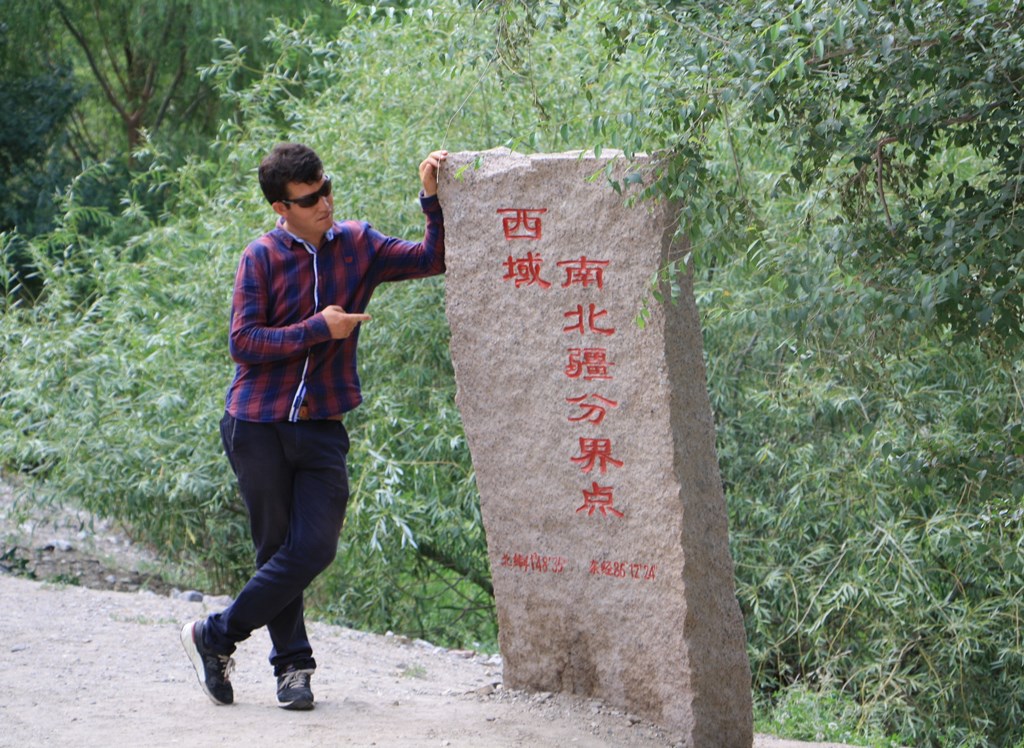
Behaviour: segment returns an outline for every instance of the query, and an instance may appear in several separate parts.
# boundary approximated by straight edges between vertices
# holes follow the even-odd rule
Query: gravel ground
[[[213,705],[202,692],[177,638],[181,625],[222,607],[226,599],[179,594],[155,574],[152,556],[128,542],[113,526],[80,512],[17,502],[10,487],[0,483],[0,610],[4,610],[0,654],[4,675],[0,688],[0,746],[68,745],[83,748],[128,744],[147,746],[263,746],[295,741],[308,746],[462,747],[675,746],[681,743],[669,731],[597,701],[559,694],[514,692],[501,688],[501,657],[447,650],[399,636],[382,636],[314,622],[309,627],[320,666],[312,681],[318,704],[312,712],[289,712],[276,707],[274,678],[266,659],[270,639],[260,630],[238,648],[233,676],[236,704],[228,707]],[[757,735],[753,748],[844,748],[833,744],[800,743]]]

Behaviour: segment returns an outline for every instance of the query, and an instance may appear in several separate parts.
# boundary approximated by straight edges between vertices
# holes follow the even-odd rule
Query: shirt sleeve
[[[317,314],[296,323],[284,326],[269,326],[269,281],[264,263],[260,262],[250,247],[243,253],[236,275],[232,299],[229,346],[230,355],[237,364],[259,364],[285,359],[302,354],[311,346],[331,339],[330,331],[322,315]]]
[[[421,242],[413,242],[384,235],[367,226],[367,238],[373,245],[381,281],[395,281],[419,278],[445,273],[445,243],[443,214],[437,196],[420,196],[421,207],[426,217],[425,235]]]

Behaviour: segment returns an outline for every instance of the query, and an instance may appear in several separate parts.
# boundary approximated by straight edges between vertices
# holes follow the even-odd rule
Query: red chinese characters
[[[594,560],[590,562],[589,574],[597,576],[602,576],[643,581],[650,581],[656,578],[657,564],[635,563],[607,560]]]
[[[555,293],[564,320],[550,332],[568,336],[563,358],[558,362],[569,388],[564,393],[564,414],[574,441],[563,457],[586,481],[574,498],[568,495],[556,510],[589,523],[629,521],[629,497],[620,485],[617,492],[615,477],[628,468],[628,458],[605,430],[620,407],[615,381],[620,369],[611,350],[618,335],[612,310],[600,301],[607,282],[615,283],[614,262],[582,254],[558,257],[547,245],[534,244],[529,251],[511,251],[503,254],[500,280],[517,293]],[[501,555],[500,566],[513,572],[534,575],[586,573],[588,561],[535,552],[508,552]],[[543,241],[543,222],[552,218],[546,208],[499,208],[505,240]],[[602,557],[589,560],[589,577],[609,580],[653,581],[656,577],[657,564]]]
[[[594,481],[590,490],[583,489],[583,497],[584,503],[576,509],[576,513],[585,512],[592,517],[597,510],[603,516],[614,516],[622,519],[625,514],[614,507],[613,486],[601,486]]]
[[[579,442],[580,454],[570,459],[572,462],[580,464],[582,472],[587,473],[597,467],[600,473],[605,474],[609,466],[622,467],[624,463],[612,457],[612,443],[610,439],[596,439],[580,437]]]
[[[597,394],[590,394],[575,398],[566,398],[566,402],[578,406],[584,413],[569,416],[568,421],[575,423],[581,423],[588,422],[599,426],[603,421],[609,408],[614,408],[618,406],[618,402],[603,397]]]
[[[532,551],[532,553],[502,553],[501,566],[524,572],[562,574],[565,570],[569,559],[559,556],[543,555]]]
[[[569,348],[569,359],[564,371],[571,380],[581,378],[585,381],[612,381],[607,349],[602,347]],[[589,303],[585,310],[583,304],[577,304],[576,309],[565,312],[563,316],[576,323],[563,326],[563,333],[595,334],[609,337],[615,335],[615,327],[606,326],[607,309],[599,309],[595,303]],[[611,456],[612,444],[610,439],[580,438],[580,455],[569,458],[571,462],[579,465],[582,472],[589,473],[597,466],[600,473],[606,473],[609,466],[622,467],[623,463]],[[604,271],[611,262],[590,260],[585,255],[576,260],[556,263],[567,271],[563,288],[578,285],[583,287],[594,286],[600,291],[604,286]],[[614,488],[593,482],[590,489],[582,489],[583,502],[575,512],[591,517],[597,514],[605,518],[622,519],[625,513],[615,506]],[[568,417],[571,423],[589,422],[598,425],[604,420],[609,405],[618,406],[615,402],[596,393],[582,398],[567,398],[567,402],[579,405],[584,413]]]
[[[497,213],[503,216],[502,221],[503,232],[506,240],[515,240],[519,239],[538,240],[542,239],[542,222],[540,216],[548,211],[545,209],[498,208]]]
[[[584,254],[577,260],[559,262],[556,264],[566,270],[566,278],[561,287],[566,288],[572,285],[579,285],[585,287],[594,285],[599,289],[603,289],[603,277],[604,269],[609,265],[609,261],[597,261],[588,259]]]
[[[615,362],[610,359],[608,348],[603,346],[581,345],[568,348],[563,371],[569,380],[589,382],[611,382],[614,378],[612,372]],[[557,260],[555,265],[565,273],[560,289],[580,288],[590,293],[603,291],[611,261],[581,255],[575,258]],[[608,310],[588,300],[562,313],[567,322],[560,329],[563,334],[609,338],[615,335],[616,329],[611,323]],[[587,436],[579,439],[579,454],[570,453],[569,460],[587,475],[595,470],[602,475],[607,474],[610,468],[623,468],[624,462],[613,455],[612,439]],[[502,230],[506,240],[541,240],[543,236],[543,217],[547,212],[547,208],[498,208],[497,213],[502,216]],[[552,283],[542,277],[543,259],[540,252],[530,251],[523,256],[508,255],[502,266],[504,270],[501,281],[512,281],[516,289],[533,286],[545,292],[551,289]],[[623,508],[615,505],[614,487],[592,482],[591,487],[582,489],[582,503],[576,507],[575,513],[582,516],[621,519],[626,516]],[[618,407],[618,402],[597,392],[566,397],[566,402],[579,408],[567,418],[570,424],[601,426],[610,409]]]
[[[505,262],[506,273],[501,280],[513,280],[516,288],[526,285],[537,285],[543,289],[549,288],[552,284],[540,277],[540,267],[543,261],[541,255],[528,252],[525,258],[513,258],[510,254]]]
[[[615,333],[615,328],[603,328],[598,326],[597,321],[608,314],[607,310],[597,310],[595,303],[589,303],[589,310],[585,311],[582,305],[577,305],[576,309],[565,312],[563,316],[576,319],[576,323],[562,328],[564,332],[578,332],[582,335],[588,332],[609,336]]]
[[[607,380],[612,380],[609,367],[614,366],[613,362],[608,361],[606,348],[569,348],[568,353],[568,362],[564,370],[566,375],[572,379],[581,378],[586,381]]]

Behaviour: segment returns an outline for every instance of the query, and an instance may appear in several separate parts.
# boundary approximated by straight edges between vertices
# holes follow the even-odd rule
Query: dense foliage
[[[1021,178],[1021,2],[654,3],[501,2],[470,9],[454,2],[378,10],[345,5],[344,33],[272,22],[257,64],[242,44],[225,39],[201,75],[230,114],[198,157],[181,161],[177,144],[154,135],[135,152],[138,165],[116,211],[89,198],[103,164],[82,171],[60,198],[54,230],[35,237],[0,233],[0,356],[0,466],[32,478],[30,489],[117,517],[193,580],[229,593],[252,565],[244,517],[215,434],[231,366],[224,347],[228,296],[238,251],[272,219],[255,186],[253,168],[272,142],[286,138],[308,142],[322,154],[338,185],[337,212],[370,220],[388,234],[417,235],[415,163],[431,148],[481,149],[505,143],[521,149],[616,148],[657,153],[661,170],[651,193],[683,198],[680,229],[695,239],[691,266],[703,315],[709,380],[761,725],[800,738],[892,745],[1012,745],[1023,740],[1024,648],[1021,644],[1024,484],[1024,365],[1020,362],[1022,233],[1017,219]],[[339,559],[313,589],[314,608],[337,621],[463,646],[494,646],[493,604],[473,476],[454,401],[441,280],[382,288],[372,305],[360,355],[367,402],[351,416],[353,503]]]
[[[230,85],[244,86],[260,75],[262,67],[274,53],[263,41],[272,17],[283,17],[300,27],[305,23],[332,34],[345,25],[346,11],[322,0],[294,0],[285,6],[265,0],[229,4],[220,0],[153,0],[143,3],[132,0],[0,0],[0,99],[5,115],[0,121],[0,174],[4,174],[0,231],[16,229],[25,237],[52,229],[53,195],[63,191],[80,171],[97,163],[108,165],[75,187],[89,204],[115,209],[133,173],[148,166],[139,148],[147,137],[159,137],[164,151],[178,163],[186,155],[203,154],[223,119],[234,112],[216,92],[211,81],[196,71],[215,57],[226,33],[234,46],[247,49],[249,67],[235,69]],[[156,214],[162,208],[158,195],[150,195],[144,204]]]
[[[212,157],[177,167],[155,137],[138,154],[152,164],[126,189],[124,207],[118,214],[91,205],[69,189],[57,229],[29,243],[31,265],[39,269],[40,284],[6,266],[3,337],[4,427],[4,462],[125,523],[199,581],[228,593],[249,573],[252,561],[244,514],[217,439],[216,429],[232,367],[225,354],[227,303],[239,251],[274,220],[254,180],[254,167],[269,145],[285,136],[310,143],[321,153],[338,183],[337,211],[345,216],[364,217],[388,233],[413,236],[422,231],[416,166],[421,156],[438,145],[438,121],[472,85],[454,85],[445,100],[430,101],[433,118],[423,116],[423,102],[413,98],[384,110],[337,106],[338,90],[369,106],[382,80],[422,89],[436,50],[419,51],[422,81],[368,51],[389,43],[412,50],[421,27],[368,13],[351,39],[331,40],[284,25],[270,26],[268,41],[279,52],[253,86],[237,87],[238,69],[248,63],[243,49],[224,41],[222,55],[204,71],[237,111],[211,147]],[[353,436],[352,483],[355,494],[346,532],[349,550],[313,591],[314,605],[342,621],[383,630],[391,628],[457,646],[494,646],[496,634],[486,554],[472,474],[454,405],[454,382],[447,354],[442,279],[379,290],[360,356],[367,403],[347,421]],[[166,193],[170,211],[156,219],[144,204],[154,192]],[[39,298],[27,300],[25,280]],[[411,355],[409,340],[423,341]]]
[[[617,82],[635,87],[637,100],[623,113],[601,112],[593,125],[627,151],[656,150],[666,153],[656,192],[685,200],[683,223],[708,257],[753,248],[763,239],[768,208],[780,200],[799,199],[808,225],[828,221],[833,231],[814,237],[837,255],[847,271],[870,279],[856,302],[869,305],[897,321],[922,318],[936,330],[948,326],[961,338],[983,339],[1016,349],[1024,337],[1024,235],[1017,216],[1024,200],[1024,6],[1019,2],[902,2],[847,0],[811,3],[652,3],[641,0],[595,8],[594,21],[604,30],[607,61],[633,78]],[[553,5],[524,3],[505,37],[516,47]],[[779,163],[769,182],[751,182],[748,174],[751,148],[761,148]],[[599,82],[610,83],[616,78],[604,71]],[[641,65],[639,75],[625,66]]]

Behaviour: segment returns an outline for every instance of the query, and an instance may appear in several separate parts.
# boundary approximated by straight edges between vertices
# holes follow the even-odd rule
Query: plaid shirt
[[[238,366],[227,393],[226,410],[240,420],[260,422],[298,421],[300,405],[307,405],[309,419],[321,419],[342,414],[357,407],[362,399],[357,371],[358,326],[349,338],[334,340],[320,311],[334,303],[350,313],[363,313],[375,288],[381,283],[432,276],[445,272],[443,215],[436,196],[419,198],[427,220],[424,241],[416,243],[382,235],[365,222],[335,222],[319,250],[284,230],[279,219],[278,226],[249,245],[242,254],[234,285],[230,329],[230,354]]]

